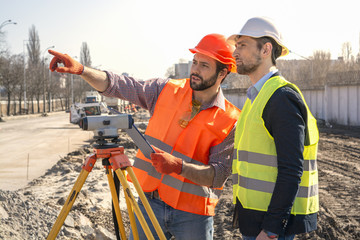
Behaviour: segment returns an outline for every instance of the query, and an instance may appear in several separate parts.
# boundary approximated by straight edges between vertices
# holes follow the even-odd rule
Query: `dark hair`
[[[263,37],[259,38],[254,38],[257,42],[257,46],[260,51],[261,49],[265,43],[269,42],[271,43],[273,47],[272,48],[272,52],[271,57],[273,65],[277,66],[276,65],[276,59],[281,56],[282,50],[282,48],[273,38],[269,37]]]
[[[223,82],[227,75],[228,74],[230,73],[229,68],[227,64],[224,64],[218,61],[216,61],[216,74],[217,74],[225,68],[227,71],[227,72],[226,76],[222,79],[221,83]]]

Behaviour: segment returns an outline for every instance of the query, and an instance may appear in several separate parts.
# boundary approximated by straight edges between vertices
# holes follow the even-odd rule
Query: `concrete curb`
[[[34,118],[37,117],[45,117],[51,115],[62,114],[66,112],[64,111],[59,111],[55,112],[51,112],[45,114],[47,115],[44,116],[43,113],[34,114],[18,115],[10,116],[6,116],[0,117],[0,122],[4,122],[13,120],[24,119]]]

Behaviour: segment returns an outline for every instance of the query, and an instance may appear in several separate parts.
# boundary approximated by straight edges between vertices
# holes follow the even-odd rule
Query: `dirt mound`
[[[81,170],[82,163],[93,150],[91,146],[89,145],[71,153],[57,162],[57,164],[47,171],[45,175],[30,182],[27,187],[16,191],[0,191],[0,239],[45,239],[50,231],[75,182],[78,177]],[[98,160],[93,169],[89,174],[79,194],[58,235],[58,239],[115,239],[111,208],[111,197],[107,178],[104,167],[102,165],[102,161]],[[122,192],[120,195],[120,207],[123,214],[124,224],[129,225],[125,201],[125,199]],[[129,149],[126,153],[129,158],[135,156],[135,149]],[[130,140],[125,134],[121,140],[125,142],[130,142]],[[137,199],[136,190],[131,186],[132,191]]]
[[[358,212],[360,208],[360,130],[334,127],[321,129],[318,158],[319,178],[320,206],[318,230],[308,234],[299,235],[296,239],[360,239],[360,218]],[[17,191],[0,191],[0,239],[45,239],[55,221],[60,210],[64,203],[80,172],[82,163],[92,150],[90,145],[69,154],[50,169],[41,177],[34,180],[26,187]],[[98,161],[89,175],[68,216],[58,235],[58,239],[115,239],[111,208],[111,198],[106,176],[101,161]],[[233,212],[231,179],[224,186],[224,192],[217,207],[217,214],[214,219],[215,225],[214,239],[241,239],[240,231],[232,228],[232,216]],[[130,160],[134,158],[136,151],[134,145],[127,135],[122,133],[120,137],[120,144],[125,146],[126,154]],[[121,193],[120,198],[120,205],[128,235],[129,225],[124,197]],[[133,188],[132,192],[137,193]]]
[[[341,240],[360,239],[360,217],[359,213],[360,207],[360,128],[352,128],[337,126],[332,126],[332,128],[320,128],[320,139],[318,153],[319,186],[320,200],[320,209],[318,219],[318,229],[310,234],[302,234],[297,236],[296,239],[312,239]],[[215,218],[215,239],[240,239],[240,235],[238,230],[234,230],[231,226],[233,209],[232,200],[232,189],[230,178],[224,188],[224,192],[217,207],[217,214]]]

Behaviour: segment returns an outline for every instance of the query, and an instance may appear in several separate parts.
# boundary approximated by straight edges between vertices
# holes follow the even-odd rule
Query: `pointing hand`
[[[54,55],[53,59],[51,60],[49,68],[52,72],[55,71],[62,73],[68,73],[81,75],[82,74],[84,70],[84,66],[66,54],[64,54],[51,50],[47,50],[50,54]],[[59,62],[60,63],[64,63],[64,67],[58,67]]]

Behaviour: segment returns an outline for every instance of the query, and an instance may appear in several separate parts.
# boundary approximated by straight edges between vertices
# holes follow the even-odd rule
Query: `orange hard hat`
[[[220,34],[209,34],[202,38],[198,44],[195,48],[189,49],[191,53],[200,53],[210,57],[220,62],[229,66],[228,70],[235,73],[236,71],[236,63],[234,57],[232,56],[233,50],[234,52],[234,47],[226,42],[226,37]]]

